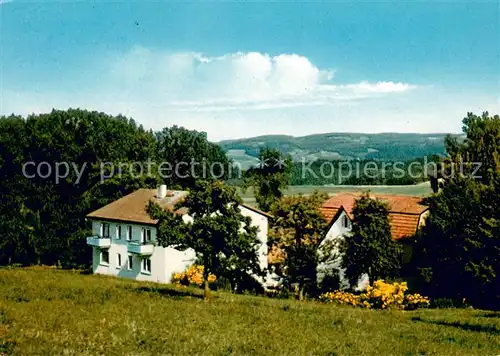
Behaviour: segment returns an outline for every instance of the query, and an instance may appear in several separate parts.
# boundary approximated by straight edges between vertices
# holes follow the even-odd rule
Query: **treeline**
[[[408,185],[420,183],[429,179],[430,173],[434,173],[433,164],[440,162],[440,157],[436,155],[407,161],[356,160],[319,160],[311,162],[295,162],[291,172],[290,185]]]
[[[147,131],[131,119],[82,110],[70,109],[41,115],[0,117],[0,264],[38,264],[59,265],[65,267],[83,267],[89,265],[91,258],[85,239],[90,233],[85,218],[86,214],[108,203],[141,187],[154,187],[165,181],[170,187],[185,188],[192,186],[197,178],[205,174],[203,163],[209,167],[215,162],[213,175],[224,180],[234,171],[229,169],[231,163],[218,145],[208,142],[206,134],[177,127],[166,128],[158,132]],[[160,162],[169,162],[162,167],[158,167]]]
[[[455,300],[462,300],[476,307],[500,309],[500,123],[499,115],[491,116],[486,113],[479,117],[470,113],[463,120],[463,131],[466,136],[464,143],[448,136],[445,142],[447,157],[441,163],[437,177],[441,178],[437,193],[428,198],[426,202],[429,207],[429,215],[423,228],[414,240],[414,257],[412,266],[407,271],[418,277],[414,286],[431,297],[449,298]]]

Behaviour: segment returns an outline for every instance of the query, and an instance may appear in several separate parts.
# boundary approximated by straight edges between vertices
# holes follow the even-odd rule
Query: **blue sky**
[[[131,116],[146,127],[155,129],[176,124],[207,132],[211,140],[270,134],[302,135],[325,132],[459,132],[466,111],[500,113],[500,10],[498,1],[444,2],[244,2],[229,1],[177,2],[75,2],[0,0],[0,67],[1,71],[0,114],[44,112],[57,108],[78,107]]]

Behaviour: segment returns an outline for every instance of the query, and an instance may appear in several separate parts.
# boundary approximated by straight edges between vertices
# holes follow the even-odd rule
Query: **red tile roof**
[[[393,213],[389,213],[389,221],[391,225],[391,229],[392,235],[394,239],[400,239],[405,237],[409,237],[413,236],[417,232],[420,220],[420,214],[415,214]]]
[[[429,208],[422,204],[422,197],[417,197],[394,195],[370,195],[385,202],[389,205],[389,219],[391,226],[393,239],[399,239],[404,237],[413,236],[416,232],[420,223],[420,216]],[[353,219],[353,215],[352,211],[356,200],[361,196],[361,194],[351,193],[342,193],[328,199],[322,206],[321,211],[327,220],[331,222],[340,209],[344,209],[351,220]]]

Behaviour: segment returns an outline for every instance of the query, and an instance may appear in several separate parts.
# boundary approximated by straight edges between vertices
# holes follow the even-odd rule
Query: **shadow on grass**
[[[478,315],[479,317],[490,318],[500,318],[500,313],[490,312],[492,313],[486,313]]]
[[[158,294],[162,296],[171,297],[179,299],[187,297],[203,299],[203,292],[198,292],[198,291],[181,288],[169,287],[152,287],[140,286],[142,287],[132,288],[134,291],[142,293],[149,293]],[[213,294],[211,298],[214,298]]]
[[[474,324],[458,322],[458,321],[454,322],[429,320],[423,320],[420,316],[411,317],[411,321],[421,322],[430,324],[453,327],[468,331],[477,332],[484,332],[492,334],[500,334],[500,329],[497,329],[497,327],[492,325],[486,325]]]
[[[83,269],[79,271],[79,274],[84,275],[93,275],[93,271],[90,269]]]

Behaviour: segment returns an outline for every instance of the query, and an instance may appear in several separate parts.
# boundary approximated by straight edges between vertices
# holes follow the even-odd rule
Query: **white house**
[[[87,244],[93,247],[93,273],[111,275],[132,279],[165,283],[169,283],[173,273],[184,271],[189,266],[193,264],[196,256],[194,250],[179,251],[174,248],[158,246],[156,238],[158,221],[151,219],[145,210],[149,201],[154,201],[163,208],[173,211],[175,205],[187,196],[187,191],[167,191],[166,185],[162,185],[157,189],[140,189],[109,204],[87,215],[92,224],[93,236],[87,238]],[[267,244],[268,222],[269,215],[252,207],[241,204],[240,209],[242,215],[251,217],[252,225],[258,227],[258,238],[261,243],[258,253],[261,268],[267,268]],[[174,211],[182,216],[185,221],[191,219],[186,209],[182,208]]]
[[[355,202],[360,196],[360,194],[345,193],[332,197],[325,202],[320,210],[329,223],[329,227],[325,236],[320,245],[320,250],[324,253],[331,253],[333,257],[328,263],[320,264],[317,269],[318,276],[318,280],[322,280],[324,276],[335,270],[339,273],[341,288],[346,288],[350,286],[344,275],[344,271],[340,266],[341,257],[335,247],[352,229],[353,209]],[[389,221],[391,225],[391,231],[393,239],[403,242],[405,254],[404,259],[407,260],[411,257],[411,250],[409,250],[409,246],[404,244],[404,239],[410,237],[414,236],[418,229],[423,225],[428,214],[428,207],[422,204],[422,198],[418,197],[391,195],[372,195],[373,198],[379,199],[387,203],[389,207]],[[367,275],[363,275],[358,281],[356,289],[363,290],[369,283],[369,279]],[[326,246],[334,247],[327,251]]]

